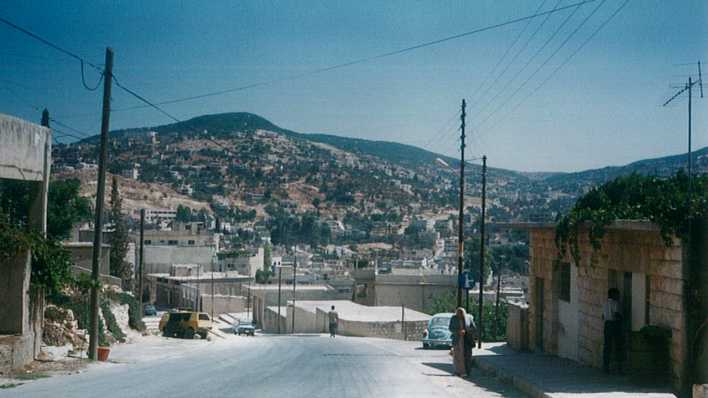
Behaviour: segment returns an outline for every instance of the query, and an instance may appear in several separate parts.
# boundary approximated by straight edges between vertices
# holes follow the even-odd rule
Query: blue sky
[[[694,65],[678,65],[702,60],[708,64],[708,6],[704,0],[633,0],[557,73],[552,73],[624,0],[606,0],[598,10],[536,75],[529,77],[581,23],[601,0],[580,7],[536,58],[532,58],[572,11],[555,13],[539,28],[543,17],[497,29],[367,63],[215,97],[165,106],[167,111],[182,119],[209,113],[244,111],[256,113],[283,127],[302,132],[318,132],[408,143],[457,157],[456,117],[462,97],[468,100],[468,158],[486,154],[491,166],[531,171],[571,171],[626,163],[644,158],[685,152],[686,148],[686,98],[666,108],[660,104],[697,69]],[[4,0],[0,15],[96,63],[102,63],[106,45],[115,49],[115,73],[121,82],[156,102],[272,80],[449,36],[533,13],[543,2],[542,11],[572,3],[576,0],[380,1],[95,1],[56,2]],[[0,112],[35,121],[40,117],[30,106],[48,107],[55,118],[89,134],[99,132],[101,93],[84,90],[78,62],[0,24]],[[169,119],[149,108],[112,113],[111,129],[170,123]],[[708,99],[694,101],[694,147],[708,145]],[[133,98],[115,89],[112,106],[118,109],[140,104]],[[494,68],[518,35],[519,39],[498,68]],[[87,71],[89,83],[96,82],[97,74]],[[527,78],[530,82],[510,96]],[[535,90],[549,76],[548,83]]]

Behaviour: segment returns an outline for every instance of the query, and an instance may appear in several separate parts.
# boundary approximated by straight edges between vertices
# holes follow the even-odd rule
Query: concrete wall
[[[529,349],[529,344],[528,340],[529,334],[528,330],[529,326],[528,317],[528,306],[508,303],[507,332],[507,343],[514,349],[518,351],[525,351]]]
[[[44,181],[46,160],[45,156],[47,147],[51,147],[51,133],[49,129],[8,115],[0,114],[0,160],[0,178],[28,181]]]
[[[90,243],[68,243],[63,245],[69,252],[74,265],[82,269],[90,270],[92,269],[93,255],[93,245]],[[108,244],[102,244],[101,257],[99,263],[99,273],[104,276],[110,276],[110,252],[111,246]]]
[[[374,292],[374,305],[379,306],[396,306],[402,304],[409,308],[419,311],[425,311],[432,303],[436,297],[456,293],[457,281],[455,276],[447,275],[428,275],[424,276],[398,275],[377,275],[373,286]]]
[[[246,312],[247,297],[241,296],[213,295],[213,301],[214,305],[213,312],[215,315],[226,313]],[[212,296],[209,294],[201,294],[202,306],[202,312],[212,313]]]
[[[672,384],[678,389],[685,377],[684,364],[687,358],[686,345],[686,310],[683,290],[686,277],[682,261],[684,253],[680,241],[675,240],[667,247],[657,230],[647,229],[608,229],[600,250],[594,253],[586,234],[582,234],[579,242],[581,259],[577,269],[578,321],[581,326],[578,330],[578,361],[596,367],[602,366],[603,333],[602,309],[607,297],[607,289],[613,285],[621,287],[623,273],[627,272],[648,277],[649,286],[636,286],[636,290],[649,289],[649,324],[666,327],[672,330],[671,367],[673,375]],[[559,328],[558,272],[557,268],[558,250],[555,245],[555,231],[551,228],[531,230],[530,255],[531,259],[529,285],[529,321],[530,343],[533,348],[540,349],[536,343],[539,333],[536,318],[539,310],[536,300],[538,287],[536,277],[544,280],[543,325],[543,351],[554,354],[559,354]],[[615,272],[620,279],[616,281],[609,278]],[[572,263],[572,259],[567,256],[564,260]],[[642,314],[633,314],[634,319]]]
[[[172,264],[194,264],[201,265],[205,271],[211,271],[212,267],[212,257],[215,252],[214,246],[166,246],[144,245],[144,271],[146,274],[153,273],[169,273]]]
[[[340,317],[338,324],[338,334],[347,336],[364,337],[375,337],[415,341],[422,340],[422,336],[423,332],[427,326],[428,320],[410,321],[379,321],[351,320]],[[328,332],[328,319],[327,312],[319,307],[316,311],[316,324],[321,327],[321,332]]]
[[[29,291],[31,271],[30,252],[24,251],[0,265],[4,269],[0,273],[0,334],[8,334],[12,336],[0,336],[0,371],[19,369],[33,360],[40,353],[44,305],[44,291]],[[9,116],[0,114],[0,178],[31,182],[36,189],[29,205],[28,221],[30,226],[40,233],[46,233],[47,198],[51,163],[51,131],[47,128]],[[45,113],[43,119],[49,116]]]

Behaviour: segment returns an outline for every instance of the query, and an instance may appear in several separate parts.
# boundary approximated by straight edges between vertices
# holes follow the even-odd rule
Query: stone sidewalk
[[[628,378],[620,376],[606,375],[597,369],[581,365],[572,361],[554,356],[530,353],[520,353],[513,350],[504,343],[485,343],[481,350],[475,348],[473,355],[476,364],[483,372],[492,374],[504,381],[512,384],[521,391],[534,398],[543,397],[559,398],[564,397],[632,397],[655,398],[675,398],[668,388],[643,388],[629,382]]]

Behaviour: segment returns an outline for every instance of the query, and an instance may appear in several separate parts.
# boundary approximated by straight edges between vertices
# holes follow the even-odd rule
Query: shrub
[[[101,303],[101,308],[105,322],[108,329],[116,340],[120,342],[125,342],[126,336],[120,328],[116,321],[115,317],[110,308],[110,301],[104,299]]]

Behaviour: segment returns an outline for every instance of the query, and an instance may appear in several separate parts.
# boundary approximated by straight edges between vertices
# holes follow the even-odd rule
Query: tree
[[[48,237],[58,239],[66,239],[74,224],[90,219],[91,213],[89,199],[79,196],[80,185],[80,181],[76,179],[52,181],[50,182],[48,194],[47,219],[47,233]]]
[[[180,205],[178,205],[176,213],[176,218],[174,219],[178,222],[190,222],[192,219],[192,212],[190,208],[186,206]]]
[[[111,237],[110,264],[110,274],[117,277],[121,278],[124,290],[130,290],[132,279],[132,270],[130,264],[124,261],[128,250],[128,229],[126,221],[122,213],[122,201],[118,187],[117,179],[114,176],[112,180],[111,199],[111,207],[109,211],[108,220],[113,226],[113,232]]]
[[[270,243],[266,243],[264,246],[264,255],[263,270],[267,271],[271,271],[272,263],[272,247]]]

